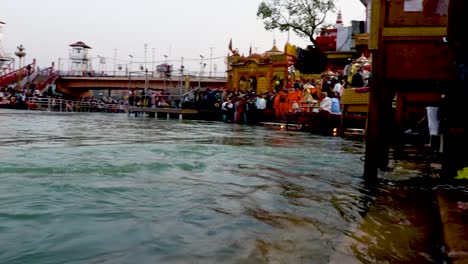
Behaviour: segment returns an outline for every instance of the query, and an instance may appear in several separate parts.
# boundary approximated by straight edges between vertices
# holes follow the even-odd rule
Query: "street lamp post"
[[[129,69],[130,67],[129,71],[129,75],[132,71],[132,67],[133,59],[133,55],[129,55],[130,59],[130,62]]]
[[[201,58],[200,65],[199,80],[199,90],[201,87],[201,82],[202,74],[203,62],[204,56],[202,55],[200,55],[200,60]]]
[[[212,76],[212,65],[213,55],[212,57],[214,47],[210,47],[210,58],[209,73],[209,78],[213,77]]]

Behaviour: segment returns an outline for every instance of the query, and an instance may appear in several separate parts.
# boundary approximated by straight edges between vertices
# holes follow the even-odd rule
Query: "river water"
[[[337,137],[324,137],[307,133],[276,130],[261,127],[226,124],[221,122],[165,120],[129,117],[123,114],[87,113],[56,113],[0,110],[0,263],[437,263],[438,239],[433,227],[434,215],[430,189],[420,185],[418,172],[410,171],[417,179],[400,182],[391,180],[379,187],[369,188],[362,182],[364,143]]]

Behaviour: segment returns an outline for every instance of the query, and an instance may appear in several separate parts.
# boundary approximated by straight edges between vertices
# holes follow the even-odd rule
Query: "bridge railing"
[[[158,106],[160,107],[151,106],[151,107],[147,104],[136,105],[132,105],[121,103],[106,103],[95,101],[75,101],[55,98],[45,97],[28,97],[26,101],[28,111],[29,110],[47,111],[62,112],[98,112],[121,113],[128,112],[129,110],[133,111],[142,110],[150,108],[159,109],[165,109],[165,113],[171,109],[179,111],[181,108],[178,106]]]
[[[3,76],[8,74],[14,71],[15,66],[15,62],[13,58],[10,59],[10,60],[3,63],[0,68],[0,76]]]
[[[59,75],[58,74],[55,70],[54,67],[54,63],[52,63],[52,66],[41,70],[39,73],[39,75],[47,76],[47,78],[42,82],[38,85],[37,90],[38,90],[41,95],[51,83],[52,84],[57,79]]]
[[[18,82],[19,79],[22,78],[26,77],[30,75],[35,72],[35,60],[33,60],[33,63],[26,65],[21,68],[8,73],[8,74],[0,76],[0,87],[3,87]]]
[[[212,72],[211,76],[206,73],[200,74],[200,72],[192,71],[184,71],[182,74],[180,71],[176,71],[172,72],[170,76],[161,75],[159,72],[132,71],[131,72],[121,71],[67,71],[61,70],[57,71],[60,76],[65,77],[116,77],[123,78],[121,77],[132,78],[143,78],[147,77],[153,79],[180,81],[180,80],[184,81],[184,79],[188,77],[192,80],[222,80],[226,79],[226,72],[222,71]]]

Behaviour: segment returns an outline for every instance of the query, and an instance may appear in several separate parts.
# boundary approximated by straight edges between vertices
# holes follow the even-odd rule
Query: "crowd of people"
[[[62,102],[60,96],[39,94],[33,89],[18,90],[13,87],[4,88],[0,89],[0,106],[11,108],[25,109],[34,107],[35,102],[32,98],[48,97],[53,99],[52,106],[60,110],[71,111],[80,111],[83,105],[87,105],[89,111],[102,112],[124,112],[125,106],[149,107],[154,108],[181,108],[215,112],[221,121],[243,124],[253,124],[267,120],[285,120],[288,113],[313,112],[324,112],[336,114],[341,114],[340,101],[344,89],[368,86],[370,79],[370,65],[365,56],[357,59],[349,61],[344,70],[339,72],[327,71],[322,74],[320,79],[310,80],[296,80],[285,85],[282,89],[259,94],[254,91],[229,91],[219,88],[213,88],[195,89],[181,96],[173,96],[163,90],[146,90],[138,89],[129,91],[125,96],[115,97],[106,97],[101,95],[97,97],[86,97],[80,98],[79,102]]]
[[[27,108],[27,98],[34,97],[32,96],[37,96],[36,90],[31,88],[25,89],[18,89],[14,86],[7,86],[9,87],[4,87],[0,89],[0,107],[2,108],[25,109]]]
[[[219,112],[220,119],[226,122],[230,122],[242,124],[255,123],[264,120],[284,120],[287,114],[303,112],[322,112],[334,114],[341,114],[341,98],[344,89],[352,89],[368,86],[371,78],[370,71],[370,62],[363,56],[357,59],[350,60],[348,65],[340,72],[327,71],[322,74],[320,79],[312,80],[297,80],[285,86],[284,88],[277,91],[260,94],[250,91],[240,91],[236,92],[217,89],[208,89],[205,91],[197,91],[190,93],[183,97],[181,107],[185,108],[206,109]]]

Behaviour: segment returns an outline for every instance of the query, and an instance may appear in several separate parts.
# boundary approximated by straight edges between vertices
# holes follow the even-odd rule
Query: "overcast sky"
[[[146,55],[147,66],[149,69],[154,56],[155,65],[165,61],[164,55],[168,56],[168,61],[176,68],[180,67],[182,56],[188,70],[198,72],[202,54],[209,67],[209,58],[212,52],[212,70],[225,71],[224,57],[228,54],[228,45],[231,38],[234,48],[247,55],[251,44],[254,51],[262,53],[271,48],[275,36],[278,48],[282,50],[287,40],[287,33],[271,32],[264,30],[262,21],[256,18],[257,7],[262,0],[238,0],[234,1],[218,0],[135,0],[131,1],[123,0],[25,0],[19,1],[2,1],[0,12],[0,20],[7,22],[3,29],[3,47],[6,53],[13,54],[18,44],[23,44],[27,51],[26,63],[36,58],[39,66],[47,66],[61,58],[61,68],[66,67],[71,42],[82,41],[92,47],[91,54],[95,58],[95,67],[104,67],[109,71],[113,71],[115,50],[117,54],[117,64],[125,64],[130,62],[130,55],[134,55],[133,68],[145,61],[145,44],[147,44]],[[365,20],[364,8],[359,0],[336,0],[337,7],[341,8],[345,24],[349,24],[351,20]],[[309,42],[290,33],[290,43],[300,47],[308,46]],[[98,55],[106,58],[106,64],[98,64]],[[336,21],[336,14],[330,14],[330,22]]]

